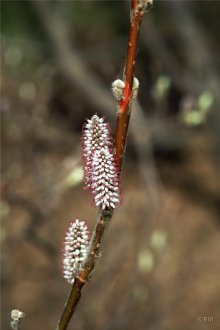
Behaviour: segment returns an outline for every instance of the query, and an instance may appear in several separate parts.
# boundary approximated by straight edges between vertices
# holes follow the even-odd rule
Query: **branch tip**
[[[13,330],[17,330],[21,329],[21,322],[22,320],[25,316],[26,315],[22,312],[16,309],[15,309],[11,311],[11,320],[10,325]]]
[[[153,5],[153,0],[138,0],[138,10],[143,14],[150,9],[151,9],[151,8]]]

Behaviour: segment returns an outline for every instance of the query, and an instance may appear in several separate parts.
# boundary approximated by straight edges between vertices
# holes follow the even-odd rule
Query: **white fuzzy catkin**
[[[89,233],[88,228],[85,222],[77,219],[71,222],[66,233],[64,241],[63,254],[63,275],[66,280],[71,284],[73,283],[76,274],[80,269],[84,262],[86,258],[88,253],[89,239]]]
[[[93,197],[94,205],[103,209],[108,208],[114,208],[120,201],[120,194],[119,173],[113,153],[113,140],[112,138],[109,124],[104,122],[104,119],[94,115],[89,121],[88,119],[84,127],[82,137],[82,153],[85,164],[84,171],[84,178],[86,186],[90,190]]]
[[[93,155],[91,165],[93,182],[91,186],[91,190],[94,197],[94,204],[97,206],[101,206],[102,209],[109,208],[114,208],[120,201],[120,185],[119,180],[118,173],[113,155],[106,146],[100,150],[96,150]]]
[[[93,117],[87,121],[83,127],[82,138],[82,153],[85,165],[84,170],[84,178],[86,186],[90,189],[91,179],[91,173],[90,168],[91,162],[91,158],[93,154],[96,150],[99,150],[105,146],[112,147],[112,139],[109,124],[104,122],[104,118],[101,118],[94,114]]]

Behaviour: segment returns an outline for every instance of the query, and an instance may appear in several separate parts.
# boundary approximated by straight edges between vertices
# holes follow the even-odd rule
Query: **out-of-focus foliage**
[[[31,41],[38,40],[42,41],[42,39],[45,40],[45,34],[39,18],[34,11],[33,7],[29,1],[1,1],[1,33],[8,36],[8,37],[17,38],[25,37],[30,39]]]
[[[88,33],[96,33],[95,39],[98,40],[97,36],[100,29],[106,30],[105,33],[114,31],[126,32],[126,18],[122,19],[122,14],[125,10],[123,1],[51,1],[52,8],[55,7],[68,23],[72,25],[74,29],[77,29],[78,31],[88,29]],[[33,41],[46,41],[47,39],[44,29],[38,16],[31,2],[21,0],[17,1],[2,1],[1,6],[1,32],[9,37],[26,37]]]
[[[183,100],[180,115],[180,120],[187,125],[192,126],[197,126],[201,124],[205,123],[208,113],[214,101],[213,95],[209,91],[205,91],[200,95],[196,101],[191,98],[187,98]]]

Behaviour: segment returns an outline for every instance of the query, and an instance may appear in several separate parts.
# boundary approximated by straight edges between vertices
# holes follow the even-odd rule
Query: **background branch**
[[[84,63],[74,46],[74,44],[69,42],[69,34],[67,28],[57,10],[51,6],[50,2],[46,1],[39,1],[31,0],[41,18],[47,33],[53,44],[58,61],[65,74],[71,81],[76,82],[80,90],[87,95],[92,105],[102,111],[105,109],[108,113],[113,113],[114,108],[111,95],[106,90],[106,89],[98,78],[91,74],[88,67]]]

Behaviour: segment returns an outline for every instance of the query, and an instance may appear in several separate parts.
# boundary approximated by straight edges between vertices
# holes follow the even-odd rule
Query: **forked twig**
[[[131,0],[130,19],[130,28],[128,42],[127,54],[124,72],[124,81],[125,85],[123,97],[122,99],[118,100],[118,111],[116,132],[115,139],[115,153],[120,173],[124,157],[130,114],[132,99],[132,91],[134,70],[141,22],[145,12],[152,4],[152,0]],[[110,209],[100,209],[98,213],[95,227],[91,239],[87,258],[81,271],[77,273],[69,297],[65,306],[61,317],[57,326],[57,330],[62,330],[66,329],[78,303],[81,296],[81,289],[88,280],[89,276],[95,265],[103,238],[108,226],[109,222],[112,217],[114,210],[109,208]]]

